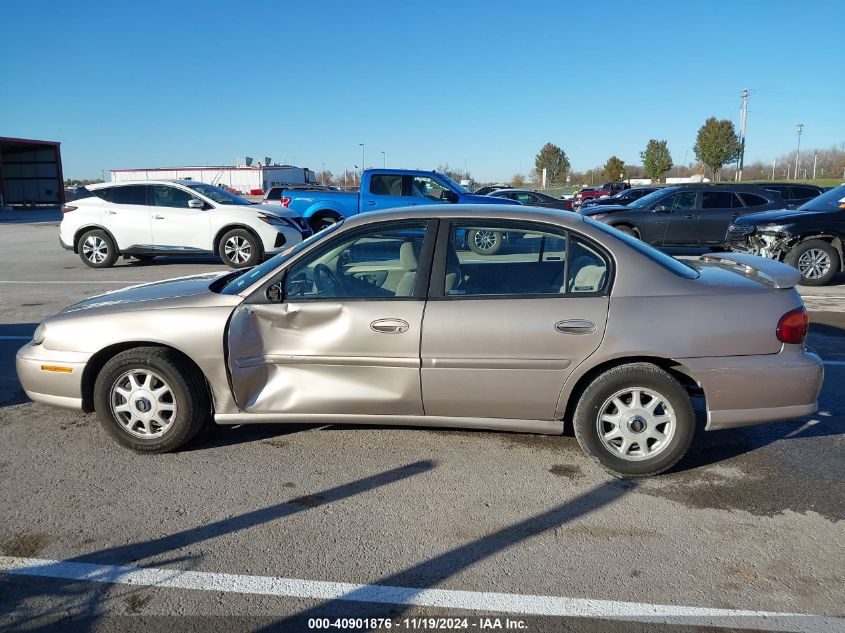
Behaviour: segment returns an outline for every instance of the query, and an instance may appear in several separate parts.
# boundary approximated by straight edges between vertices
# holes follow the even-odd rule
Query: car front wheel
[[[578,402],[574,417],[574,427],[577,439],[583,450],[596,458],[609,472],[622,477],[642,477],[658,474],[674,466],[687,452],[695,432],[695,416],[689,396],[683,386],[665,370],[648,363],[630,363],[613,368],[597,377],[586,389]]]
[[[186,366],[185,362],[172,351],[164,348],[140,347],[121,352],[106,363],[96,378],[94,390],[94,405],[101,423],[105,430],[122,445],[137,451],[155,453],[163,453],[175,450],[191,440],[201,429],[209,418],[210,404],[205,382],[197,370]]]
[[[830,283],[839,270],[841,265],[839,253],[834,246],[824,240],[807,240],[794,247],[787,255],[785,259],[786,263],[798,269],[802,276],[801,285],[814,286],[821,286]]]
[[[229,267],[236,268],[242,268],[254,266],[262,260],[263,256],[262,246],[257,238],[251,233],[244,229],[232,229],[221,238],[218,249],[218,254]]]

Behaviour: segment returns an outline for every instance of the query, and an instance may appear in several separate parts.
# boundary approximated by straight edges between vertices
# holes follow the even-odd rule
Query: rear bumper
[[[817,401],[824,377],[823,365],[820,357],[810,350],[796,345],[784,345],[781,353],[769,355],[678,359],[698,381],[704,392],[707,406],[707,430],[739,427],[770,422],[790,420],[813,414],[817,409]]]
[[[16,357],[16,368],[18,376],[26,394],[31,400],[49,405],[81,410],[83,409],[82,388],[82,374],[87,361],[87,355],[71,352],[60,352],[44,350],[42,346],[29,343],[18,351]]]

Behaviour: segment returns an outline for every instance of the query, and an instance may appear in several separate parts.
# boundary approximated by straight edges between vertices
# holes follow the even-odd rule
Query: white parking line
[[[594,618],[702,626],[716,626],[743,629],[782,631],[822,631],[845,630],[845,619],[804,614],[698,607],[577,598],[358,584],[168,569],[130,567],[16,557],[0,557],[0,571],[9,574],[93,582],[284,597],[398,605],[408,605],[509,614]]]

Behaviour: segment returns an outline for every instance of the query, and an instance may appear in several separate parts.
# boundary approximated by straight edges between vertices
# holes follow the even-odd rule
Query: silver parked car
[[[690,399],[703,396],[709,430],[794,418],[814,413],[824,373],[819,357],[804,346],[808,317],[795,288],[800,273],[785,264],[743,254],[708,255],[684,264],[610,227],[570,212],[495,205],[439,205],[363,214],[333,226],[254,268],[140,285],[86,299],[45,320],[17,356],[17,372],[30,399],[97,413],[106,431],[124,446],[147,452],[172,451],[190,440],[211,417],[218,425],[266,422],[418,425],[559,434],[570,420],[581,446],[614,473],[633,477],[660,473],[680,461],[690,445],[696,420]],[[469,249],[466,236],[476,230],[508,234],[505,246],[493,255],[480,255]]]

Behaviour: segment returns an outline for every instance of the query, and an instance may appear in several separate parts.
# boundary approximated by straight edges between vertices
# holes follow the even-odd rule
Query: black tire
[[[633,227],[626,225],[619,225],[613,227],[621,232],[636,238],[639,239],[639,235],[637,231]]]
[[[470,230],[467,234],[466,240],[470,249],[477,254],[485,256],[493,255],[499,252],[503,245],[504,237],[501,232],[488,230]]]
[[[324,215],[320,216],[312,217],[309,223],[314,233],[316,233],[324,229],[337,223],[340,218],[332,215]]]
[[[80,237],[78,244],[78,252],[81,260],[88,266],[94,268],[107,268],[113,266],[117,260],[119,255],[116,245],[111,237],[106,231],[99,229],[94,229],[86,232]]]
[[[786,263],[798,269],[801,273],[800,285],[811,286],[821,286],[829,284],[841,269],[841,261],[838,250],[831,244],[823,240],[813,239],[799,243],[788,252],[785,258]],[[822,273],[822,269],[826,263],[828,269]]]
[[[221,237],[218,247],[218,254],[225,264],[233,268],[244,268],[254,266],[263,260],[263,247],[259,239],[249,231],[245,229],[238,228],[229,231]]]
[[[139,347],[119,353],[107,362],[96,378],[94,390],[94,403],[101,425],[112,438],[125,447],[145,453],[164,453],[176,450],[192,439],[206,424],[210,418],[211,405],[207,387],[201,374],[170,349],[151,347]],[[127,375],[133,371],[134,383],[140,385],[145,373],[158,375],[159,380],[152,379],[147,390],[139,389],[129,392],[132,399],[123,397],[116,389],[120,386],[127,387],[131,382]],[[157,414],[159,422],[166,422],[166,427],[150,418],[148,429],[142,420],[132,421],[132,417]],[[113,400],[125,400],[115,407],[128,406],[128,412],[117,412],[113,406]],[[164,385],[168,390],[158,399],[153,393]],[[175,411],[164,411],[165,404],[174,403]],[[152,407],[145,414],[140,413],[142,405]],[[142,437],[145,432],[150,437]]]
[[[583,450],[596,458],[609,471],[616,476],[626,478],[656,475],[671,468],[686,454],[695,433],[695,416],[690,398],[683,386],[667,372],[653,364],[640,362],[621,365],[606,371],[589,384],[578,401],[573,420],[576,437]],[[607,423],[600,420],[609,405],[622,415],[622,410],[610,404],[614,395],[627,406],[634,404],[633,398],[626,403],[624,392],[629,389],[643,389],[659,395],[662,403],[668,403],[668,410],[660,403],[655,410],[661,412],[652,418],[659,418],[670,413],[674,413],[674,426],[669,439],[663,447],[649,435],[658,429],[647,422],[647,409],[634,407],[623,414],[623,421],[617,428],[624,429],[624,437],[619,437],[619,444],[613,450],[604,443],[615,443],[616,439],[602,440],[599,434],[607,429]],[[656,454],[652,457],[637,455],[633,449],[642,452],[637,441],[643,441]],[[620,456],[625,441],[629,442],[626,459]],[[666,423],[657,423],[665,434],[672,428]],[[645,408],[650,402],[650,395],[644,394],[638,398],[649,397],[643,404]],[[636,425],[645,425],[638,429]]]

